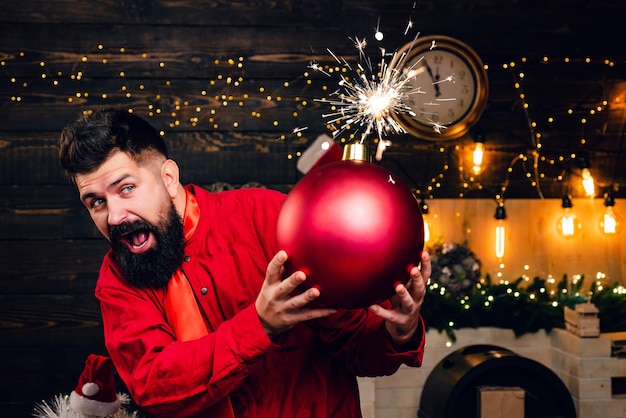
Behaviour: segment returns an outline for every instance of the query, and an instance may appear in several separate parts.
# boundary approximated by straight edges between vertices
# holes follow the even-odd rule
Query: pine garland
[[[592,283],[587,294],[583,294],[584,277],[570,281],[565,274],[554,290],[550,290],[547,279],[536,277],[529,283],[526,279],[521,277],[513,281],[501,281],[494,283],[489,275],[480,280],[480,262],[465,245],[447,243],[428,249],[432,255],[433,269],[427,293],[421,312],[427,327],[436,329],[440,332],[445,332],[452,341],[456,341],[454,330],[462,328],[495,327],[513,330],[516,336],[536,332],[543,329],[548,332],[555,328],[565,328],[564,305],[573,308],[576,304],[590,301],[599,309],[600,332],[626,331],[626,293],[623,287],[617,284],[608,286],[599,287]],[[468,279],[471,284],[468,288]]]

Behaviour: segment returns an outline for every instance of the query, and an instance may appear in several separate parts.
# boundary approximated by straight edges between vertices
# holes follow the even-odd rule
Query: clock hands
[[[407,83],[419,93],[426,93],[407,98],[407,105],[412,111],[406,113],[402,112],[398,114],[400,124],[411,134],[427,140],[456,139],[465,135],[481,116],[487,105],[489,86],[487,74],[482,62],[473,49],[456,39],[444,36],[430,37],[408,43],[396,54],[404,60],[397,63],[407,78],[412,78]],[[433,88],[428,88],[428,77]]]
[[[426,59],[424,59],[424,61],[427,71],[431,78],[433,82],[433,84],[435,91],[435,97],[439,97],[441,94],[439,86],[439,72],[437,67],[437,74],[435,75],[434,76],[433,72]]]

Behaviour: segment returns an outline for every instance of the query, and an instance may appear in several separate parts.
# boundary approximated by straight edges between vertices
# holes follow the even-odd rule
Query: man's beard
[[[114,258],[124,278],[133,285],[142,288],[162,288],[166,287],[173,273],[181,266],[184,253],[184,236],[183,223],[172,202],[166,217],[162,218],[156,226],[144,221],[139,221],[109,227],[109,233],[112,245]],[[152,232],[156,241],[156,247],[139,254],[132,253],[126,245],[126,239],[123,235],[136,231]]]

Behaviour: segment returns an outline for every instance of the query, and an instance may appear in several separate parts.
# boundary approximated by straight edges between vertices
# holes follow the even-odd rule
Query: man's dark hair
[[[120,151],[127,153],[136,160],[140,160],[143,152],[150,150],[155,151],[168,158],[167,147],[164,140],[152,126],[143,119],[125,110],[110,108],[105,108],[79,116],[62,131],[59,142],[59,158],[66,175],[73,182],[76,175],[89,173],[97,169],[113,152]]]

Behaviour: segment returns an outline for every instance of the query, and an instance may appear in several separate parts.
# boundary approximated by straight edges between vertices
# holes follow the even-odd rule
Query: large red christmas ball
[[[288,194],[279,215],[277,230],[278,245],[290,255],[285,267],[288,275],[299,269],[307,275],[305,288],[316,287],[321,290],[318,301],[328,306],[338,308],[358,308],[381,302],[394,295],[396,284],[408,282],[410,269],[419,264],[424,244],[423,220],[419,205],[410,190],[389,171],[368,161],[343,160],[324,165],[310,172],[301,179]]]

